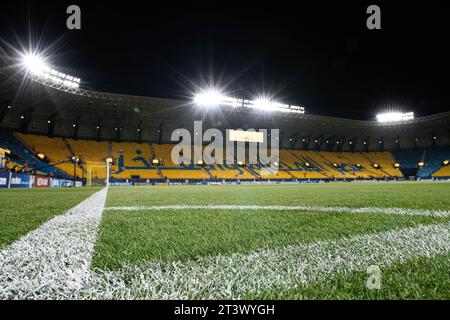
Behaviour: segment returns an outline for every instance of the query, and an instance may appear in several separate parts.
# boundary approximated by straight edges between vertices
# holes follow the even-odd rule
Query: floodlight
[[[311,166],[309,162],[305,162],[304,165],[304,166],[309,168]]]
[[[58,71],[51,68],[39,54],[33,53],[21,54],[21,60],[22,64],[26,70],[33,80],[37,81],[50,86],[56,85],[58,87],[62,85],[68,89],[79,88],[81,79],[74,77]]]
[[[375,169],[379,169],[380,167],[380,165],[376,163],[373,163],[372,165]]]
[[[45,157],[46,156],[42,153],[38,153],[37,156],[39,159],[43,160]]]
[[[251,102],[254,108],[259,109],[263,111],[271,111],[275,110],[274,105],[269,99],[265,98],[259,98]]]
[[[48,66],[46,65],[44,61],[40,56],[33,54],[27,54],[22,56],[22,62],[28,71],[36,75],[41,75],[45,72],[48,72],[49,70]]]
[[[409,121],[414,119],[414,113],[412,112],[405,113],[399,112],[384,112],[386,113],[381,113],[376,116],[378,122],[383,123],[392,123]]]
[[[195,104],[202,107],[216,107],[220,105],[225,98],[219,91],[212,89],[211,90],[207,90],[202,92],[198,94],[194,97],[194,104]]]
[[[444,160],[442,163],[443,166],[448,166],[450,164],[450,160]]]
[[[362,165],[358,163],[354,165],[358,168],[362,168]]]
[[[401,167],[400,163],[396,162],[395,164],[394,162],[394,167],[398,169],[399,168]]]
[[[418,164],[419,169],[420,168],[423,168],[425,165],[426,164],[422,161],[421,160]]]
[[[336,163],[331,164],[333,165],[333,167],[337,168],[340,166]]]
[[[213,107],[222,106],[234,108],[248,108],[255,109],[267,112],[272,112],[277,111],[287,113],[292,113],[305,114],[305,108],[303,107],[281,104],[263,96],[252,100],[248,100],[224,95],[220,90],[214,89],[206,89],[195,95],[193,99],[193,104],[201,107],[205,107],[209,108]]]

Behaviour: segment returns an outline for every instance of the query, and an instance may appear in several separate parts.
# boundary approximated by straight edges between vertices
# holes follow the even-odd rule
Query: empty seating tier
[[[372,152],[368,153],[294,150],[280,149],[279,170],[275,172],[259,163],[246,166],[226,165],[222,163],[202,164],[190,162],[181,166],[172,160],[172,151],[175,145],[126,142],[115,142],[50,138],[45,136],[16,134],[17,138],[25,144],[36,154],[41,152],[53,163],[59,163],[55,166],[72,176],[74,170],[73,163],[63,161],[71,159],[74,155],[80,159],[80,165],[83,169],[84,176],[90,179],[105,179],[107,174],[106,165],[106,158],[113,158],[111,176],[116,179],[185,180],[203,180],[207,179],[226,180],[247,180],[262,179],[266,180],[350,179],[378,179],[403,177],[402,172],[393,166],[396,161],[391,152]],[[436,160],[433,164],[433,170],[436,176],[444,176],[448,174],[448,169],[439,170]],[[442,154],[429,153],[429,159],[441,158]],[[215,151],[225,155],[225,150],[220,148]],[[374,163],[379,164],[378,168],[373,167]]]

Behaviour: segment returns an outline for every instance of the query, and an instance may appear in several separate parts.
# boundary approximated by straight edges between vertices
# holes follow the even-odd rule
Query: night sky
[[[396,108],[405,111],[415,111],[417,115],[426,115],[450,110],[450,50],[448,44],[450,37],[448,15],[444,2],[422,1],[421,5],[408,1],[375,2],[349,1],[320,2],[316,1],[285,3],[281,1],[261,2],[233,1],[185,1],[180,3],[169,1],[60,1],[9,1],[0,5],[0,36],[3,41],[15,46],[41,43],[40,48],[51,48],[51,61],[57,68],[80,77],[84,80],[84,87],[112,92],[169,98],[188,98],[195,87],[211,81],[222,87],[228,94],[249,98],[263,92],[285,103],[305,106],[308,113],[360,119],[372,119],[376,113],[385,109]],[[82,31],[69,31],[66,27],[66,7],[71,4],[78,4],[82,11]],[[371,31],[366,28],[366,7],[371,4],[379,4],[382,12],[382,30]]]

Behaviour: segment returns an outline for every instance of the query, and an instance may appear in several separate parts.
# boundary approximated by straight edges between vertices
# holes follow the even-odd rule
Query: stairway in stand
[[[210,179],[215,179],[214,175],[210,172],[210,170],[206,168],[202,168],[202,170],[204,170],[208,175]]]

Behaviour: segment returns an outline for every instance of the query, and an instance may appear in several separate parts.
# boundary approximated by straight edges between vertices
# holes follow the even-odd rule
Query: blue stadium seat
[[[425,167],[420,169],[416,175],[422,178],[427,178],[431,177],[433,173],[439,170],[443,161],[450,159],[450,147],[442,147],[444,148],[439,148],[427,150],[425,156]]]
[[[58,169],[53,167],[48,167],[48,164],[44,163],[34,156],[32,152],[25,147],[22,143],[15,138],[12,132],[6,130],[0,129],[0,146],[11,151],[12,154],[18,158],[13,160],[22,165],[27,163],[29,168],[34,169],[39,169],[39,171],[48,174],[52,174],[56,177],[59,177],[67,179],[71,179],[72,177]]]
[[[401,165],[402,170],[406,176],[413,176],[417,174],[418,168],[418,164],[420,161],[423,154],[423,150],[415,149],[405,149],[403,150],[398,150],[393,152],[394,157]]]

